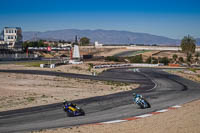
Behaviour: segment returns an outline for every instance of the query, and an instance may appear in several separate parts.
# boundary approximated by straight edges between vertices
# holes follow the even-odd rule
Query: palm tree
[[[188,35],[189,36],[185,36],[182,40],[181,43],[181,47],[183,52],[186,53],[187,57],[187,61],[190,62],[191,62],[193,52],[194,53],[195,53],[196,45],[196,40],[192,38],[194,37],[192,37]]]

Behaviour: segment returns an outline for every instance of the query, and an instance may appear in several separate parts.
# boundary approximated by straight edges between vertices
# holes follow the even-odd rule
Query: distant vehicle
[[[63,108],[65,112],[67,112],[68,117],[81,116],[85,115],[85,114],[84,110],[79,107],[75,104],[65,101],[63,104],[64,105]]]
[[[149,102],[145,99],[143,99],[145,98],[141,96],[143,95],[133,93],[133,102],[140,106],[141,109],[150,108],[151,108],[151,106]]]

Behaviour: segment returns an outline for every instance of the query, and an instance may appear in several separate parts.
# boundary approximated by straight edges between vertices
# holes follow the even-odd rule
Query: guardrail
[[[53,64],[40,64],[40,67],[43,68],[55,68],[56,66],[65,65],[67,63],[57,63]]]
[[[95,69],[104,68],[108,68],[123,67],[152,67],[163,66],[163,64],[139,64],[133,63],[131,64],[112,64],[100,65],[96,65],[92,67]]]
[[[17,60],[32,59],[37,59],[38,57],[38,55],[34,54],[28,54],[30,55],[24,54],[14,53],[16,54],[0,54],[0,60],[6,61],[9,60]]]
[[[67,51],[71,50],[71,47],[69,46],[65,47],[51,47],[51,51]],[[48,51],[48,47],[28,47],[28,50],[31,51]]]

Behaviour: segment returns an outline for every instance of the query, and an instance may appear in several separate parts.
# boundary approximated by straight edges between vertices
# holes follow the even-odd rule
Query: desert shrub
[[[183,64],[184,60],[183,57],[179,57],[178,59],[180,63],[181,61]]]
[[[143,60],[142,55],[137,55],[135,56],[130,58],[130,62],[133,63],[143,63]]]
[[[154,57],[152,57],[152,63],[154,64],[158,64],[158,59]]]
[[[107,56],[105,59],[106,61],[110,61],[119,62],[119,61],[118,57],[114,56]]]
[[[150,55],[146,60],[145,62],[149,64],[151,64],[152,58]]]
[[[164,57],[159,59],[161,60],[158,62],[165,64],[163,65],[168,65],[169,61],[170,62],[168,58],[169,57]]]

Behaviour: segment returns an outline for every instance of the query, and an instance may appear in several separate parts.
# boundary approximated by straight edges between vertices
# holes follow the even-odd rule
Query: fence
[[[0,54],[0,60],[3,61],[18,60],[24,60],[33,59],[37,59],[38,57],[38,55],[34,54],[27,54],[29,55],[25,54],[16,53],[14,54]]]
[[[139,64],[134,63],[132,64],[112,64],[100,65],[96,65],[92,68],[98,69],[99,68],[108,68],[123,67],[155,67],[164,65],[162,64],[141,64],[143,63]]]

